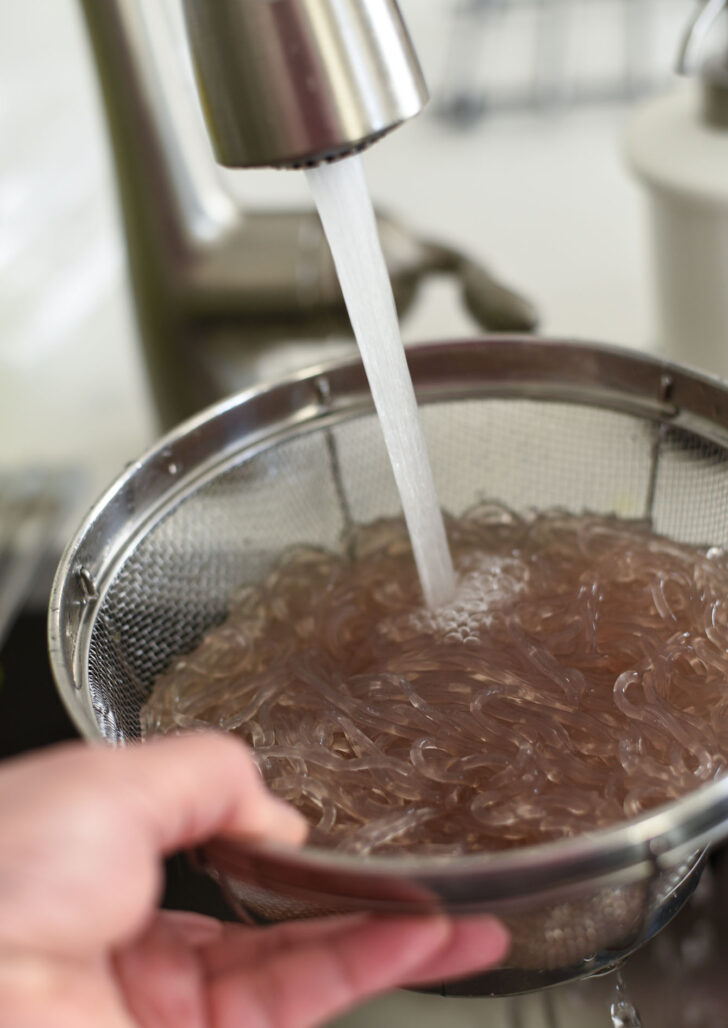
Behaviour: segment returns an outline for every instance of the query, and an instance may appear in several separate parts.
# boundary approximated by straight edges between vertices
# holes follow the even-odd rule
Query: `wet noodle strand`
[[[725,770],[728,745],[728,558],[718,549],[702,550],[651,534],[644,523],[551,511],[526,520],[494,505],[484,505],[446,526],[460,585],[454,601],[438,611],[424,608],[404,524],[394,520],[356,528],[351,559],[306,546],[284,553],[267,580],[236,597],[225,623],[211,630],[194,652],[179,659],[159,678],[141,715],[145,733],[213,726],[236,732],[251,745],[270,788],[300,808],[312,824],[311,843],[360,854],[398,852],[450,854],[509,848],[567,837],[633,816],[690,791]]]

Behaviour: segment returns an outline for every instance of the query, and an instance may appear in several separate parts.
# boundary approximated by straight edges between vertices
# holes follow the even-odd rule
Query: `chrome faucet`
[[[395,0],[183,0],[190,42],[207,121],[219,163],[235,167],[273,165],[295,167],[337,157],[361,149],[421,110],[428,98],[424,78]]]
[[[181,90],[178,62],[164,36],[159,0],[81,0],[102,88],[116,166],[132,283],[150,383],[161,424],[167,427],[227,393],[255,382],[275,346],[350,331],[331,259],[317,216],[311,211],[244,212],[216,170],[194,106]],[[218,162],[229,167],[299,167],[344,156],[365,147],[420,111],[428,97],[423,77],[395,0],[183,0],[184,16],[202,107]],[[495,329],[527,330],[536,324],[532,306],[493,280],[486,270],[454,250],[418,239],[396,222],[380,218],[380,227],[400,313],[405,311],[426,274],[448,272],[461,280],[465,302],[478,321]]]

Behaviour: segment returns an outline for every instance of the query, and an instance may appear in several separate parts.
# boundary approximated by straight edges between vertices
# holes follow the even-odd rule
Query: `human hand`
[[[361,916],[284,924],[262,929],[221,923],[199,915],[156,910],[162,882],[162,860],[168,854],[216,836],[264,838],[298,846],[305,837],[305,824],[297,813],[267,792],[246,749],[229,736],[198,735],[160,740],[120,750],[73,744],[8,762],[0,768],[0,1028],[302,1028],[319,1024],[367,997],[398,985],[456,976],[482,969],[503,957],[508,942],[504,929],[490,917],[452,922],[445,917],[391,918]]]

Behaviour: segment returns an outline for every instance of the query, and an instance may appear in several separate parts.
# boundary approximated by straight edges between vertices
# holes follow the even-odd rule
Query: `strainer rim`
[[[596,857],[605,872],[621,870],[645,862],[658,869],[679,863],[679,855],[694,851],[714,839],[728,821],[728,774],[640,817],[569,839],[493,853],[476,853],[446,858],[430,855],[362,858],[310,847],[295,851],[294,861],[315,867],[337,867],[370,874],[436,878],[454,871],[513,874],[516,868],[525,875],[558,861],[562,873],[580,876],[579,868],[592,861],[591,873],[582,873],[592,881]],[[565,372],[565,383],[582,386],[584,376],[603,386],[631,395],[658,420],[673,422],[685,405],[679,386],[689,386],[688,397],[705,395],[714,402],[710,422],[720,415],[722,429],[728,440],[728,389],[719,379],[622,347],[564,339],[550,339],[525,336],[489,336],[484,338],[419,344],[407,348],[410,362],[426,368],[444,356],[451,366],[486,351],[507,360],[535,358],[542,367],[544,356]],[[103,738],[86,696],[85,707],[78,708],[80,690],[65,660],[62,617],[69,600],[67,590],[76,564],[82,554],[82,544],[102,516],[143,469],[176,456],[180,441],[188,440],[250,404],[275,395],[298,391],[306,422],[335,411],[337,397],[322,396],[320,384],[336,376],[364,378],[361,363],[356,357],[317,364],[275,383],[263,384],[221,401],[167,433],[116,479],[93,507],[66,548],[53,581],[49,608],[48,637],[52,668],[63,700],[82,734]],[[611,363],[625,364],[638,375],[616,383],[608,376],[599,378],[600,367]],[[420,399],[446,399],[447,391],[431,396],[435,383],[429,377],[424,390],[414,374]],[[94,601],[77,581],[74,602],[82,607]],[[260,852],[274,859],[288,860],[287,852],[265,846]],[[250,443],[238,436],[229,443],[231,453]],[[215,450],[214,461],[222,460],[225,451]],[[570,370],[566,358],[573,357],[575,369]],[[362,409],[371,409],[370,399]]]

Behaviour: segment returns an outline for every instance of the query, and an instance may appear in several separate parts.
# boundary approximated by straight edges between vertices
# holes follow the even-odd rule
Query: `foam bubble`
[[[477,644],[483,632],[491,624],[495,610],[501,610],[524,588],[526,573],[524,566],[513,558],[497,555],[477,553],[468,555],[460,564],[456,594],[450,602],[434,610],[424,609],[409,615],[409,622],[414,631],[433,634],[454,642]]]

